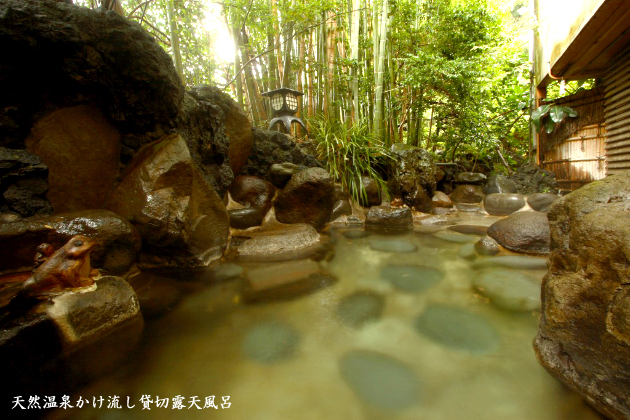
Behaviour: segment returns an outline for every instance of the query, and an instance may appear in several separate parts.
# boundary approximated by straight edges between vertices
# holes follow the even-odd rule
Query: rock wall
[[[548,214],[551,233],[551,253],[549,270],[542,283],[542,303],[543,313],[535,347],[538,359],[551,374],[581,394],[597,409],[612,419],[630,419],[630,220],[630,172],[624,172],[587,185],[553,203]]]

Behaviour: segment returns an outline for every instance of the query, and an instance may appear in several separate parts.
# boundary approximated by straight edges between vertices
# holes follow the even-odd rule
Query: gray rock
[[[346,215],[352,215],[352,206],[348,200],[337,200],[334,206],[330,221],[333,221],[341,216]]]
[[[267,322],[255,326],[246,331],[242,343],[242,351],[246,357],[253,361],[264,364],[272,364],[281,362],[291,358],[294,354],[300,341],[300,337],[297,331],[292,327],[286,324],[278,322]]]
[[[535,164],[533,163],[525,163],[514,173],[508,178],[516,184],[518,194],[519,193],[525,195],[536,193],[557,193],[557,181],[553,172],[544,170]]]
[[[309,223],[318,230],[322,230],[330,219],[334,204],[334,184],[328,172],[321,168],[309,168],[296,173],[285,187],[278,195],[274,205],[276,218],[280,223]]]
[[[432,267],[417,265],[388,265],[383,268],[381,272],[381,279],[391,283],[396,289],[404,292],[413,293],[423,292],[441,281],[444,275],[441,271]]]
[[[268,176],[271,183],[276,187],[281,189],[284,188],[294,174],[305,168],[290,162],[286,162],[282,163],[276,163],[272,164],[269,170]]]
[[[410,209],[406,207],[398,208],[379,206],[371,207],[366,217],[366,228],[375,228],[394,231],[403,231],[413,229],[413,217]]]
[[[484,183],[487,179],[485,175],[480,173],[466,172],[456,173],[454,179],[455,183],[462,184],[466,184],[479,185]]]
[[[385,299],[382,295],[369,291],[359,291],[343,298],[338,304],[336,312],[338,317],[343,324],[355,328],[359,328],[367,323],[377,321],[381,317],[385,304]]]
[[[557,194],[545,193],[535,193],[527,196],[527,202],[532,209],[536,211],[544,212],[548,211],[551,204],[560,198]]]
[[[502,174],[494,174],[489,177],[483,187],[483,191],[485,194],[504,193],[517,193],[517,188],[516,183],[508,178]]]
[[[395,157],[395,162],[392,167],[389,183],[389,187],[394,197],[401,198],[404,204],[416,210],[428,213],[432,211],[432,198],[436,188],[436,167],[429,152],[419,148],[398,144],[392,145],[392,151]]]
[[[415,322],[415,328],[419,333],[440,344],[452,349],[478,355],[493,354],[499,348],[500,340],[498,333],[492,325],[482,317],[459,308],[432,304],[428,306]]]
[[[34,257],[40,244],[49,243],[55,249],[62,247],[71,238],[76,235],[84,235],[94,240],[98,244],[91,253],[91,263],[94,268],[102,269],[111,274],[121,275],[127,271],[136,260],[141,247],[141,238],[136,228],[129,222],[116,214],[106,210],[89,210],[49,216],[26,218],[10,223],[0,223],[0,266],[5,271],[21,271],[25,268],[32,269]]]
[[[512,251],[537,255],[545,255],[549,253],[550,241],[550,237],[549,224],[546,213],[531,211],[516,212],[502,220],[496,222],[488,228],[488,235],[497,241],[499,244]]]
[[[228,210],[230,221],[230,227],[238,229],[245,229],[256,226],[260,226],[263,221],[263,216],[259,209],[253,208],[246,208],[240,209]]]
[[[53,210],[52,206],[46,197],[48,189],[48,167],[42,163],[41,158],[24,150],[16,150],[0,147],[0,193],[4,197],[4,202],[0,207],[1,212],[15,212],[23,217],[51,214]]]
[[[503,216],[511,214],[525,206],[525,199],[521,194],[501,193],[500,193],[486,195],[484,199],[484,207],[487,212],[492,215],[498,215]]]
[[[456,188],[451,195],[451,200],[457,203],[478,203],[482,201],[484,197],[482,189],[479,185],[460,184]]]
[[[531,276],[512,270],[496,269],[482,272],[475,277],[472,282],[473,288],[482,295],[488,298],[492,304],[502,309],[517,312],[527,312],[539,310],[541,305],[540,295],[541,289],[540,282]]]
[[[364,207],[379,206],[381,205],[382,199],[381,190],[378,184],[375,180],[371,178],[366,176],[362,176],[361,180],[363,187],[363,191],[359,198],[359,204]]]
[[[346,382],[365,403],[383,410],[394,411],[401,411],[419,402],[420,398],[420,382],[410,367],[400,361],[379,353],[362,350],[350,352],[343,356],[339,362],[341,375]]]
[[[413,252],[417,250],[417,246],[413,243],[407,240],[401,239],[391,239],[375,238],[371,238],[369,242],[370,242],[370,247],[375,250],[388,252],[399,253],[404,253]]]
[[[577,392],[606,417],[617,419],[630,418],[630,402],[627,397],[630,393],[630,297],[628,281],[630,254],[630,219],[628,210],[630,206],[630,170],[586,185],[562,198],[552,205],[548,215],[552,240],[549,271],[542,282],[542,317],[535,347],[538,360],[552,375]]]
[[[499,245],[495,240],[488,236],[484,237],[474,244],[474,250],[480,255],[490,256],[498,254],[500,250]]]

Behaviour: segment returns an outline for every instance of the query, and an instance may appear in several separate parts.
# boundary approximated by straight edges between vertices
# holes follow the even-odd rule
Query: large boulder
[[[517,188],[516,183],[508,178],[502,174],[494,174],[489,177],[483,187],[483,191],[485,194],[506,193],[517,193]]]
[[[155,143],[145,146],[129,165],[120,184],[111,194],[106,204],[107,208],[130,221],[136,226],[143,238],[143,249],[146,253],[161,257],[159,263],[183,265],[204,265],[221,256],[227,245],[229,230],[229,217],[222,201],[214,189],[204,178],[193,161],[186,143],[180,135],[171,135]]]
[[[360,205],[364,207],[378,206],[382,203],[382,198],[381,189],[377,181],[370,177],[366,176],[361,176],[361,183],[363,186],[362,190],[360,191],[359,200]]]
[[[42,161],[40,157],[23,150],[17,150],[0,147],[0,193],[4,199],[0,207],[0,212],[14,212],[23,217],[52,214],[52,206],[46,197],[48,190],[48,168]]]
[[[630,274],[630,172],[626,171],[586,185],[554,203],[548,214],[551,231],[551,250],[549,270],[543,281],[542,294],[542,315],[539,332],[535,342],[536,353],[540,362],[551,374],[586,398],[591,405],[611,419],[630,419],[630,326],[630,288],[628,281]]]
[[[392,152],[395,158],[391,171],[389,186],[394,197],[401,198],[404,204],[416,210],[427,213],[432,212],[432,198],[436,188],[436,167],[433,161],[431,154],[425,150],[415,147],[399,144],[395,144],[392,148]]]
[[[463,184],[459,184],[452,193],[450,197],[453,202],[458,203],[480,203],[484,198],[484,194],[481,186],[477,185]]]
[[[503,193],[495,193],[484,196],[484,207],[487,212],[492,215],[509,215],[525,206],[525,199],[521,194]]]
[[[125,219],[107,210],[85,210],[76,212],[66,213],[52,216],[32,217],[9,223],[0,223],[0,271],[5,272],[31,271],[33,264],[33,259],[37,252],[37,247],[43,243],[48,243],[55,249],[62,247],[71,238],[76,235],[84,235],[94,240],[98,244],[90,254],[92,266],[114,275],[123,275],[136,260],[141,247],[141,239],[139,234],[132,224]]]
[[[229,189],[230,195],[234,201],[242,205],[259,210],[263,217],[271,207],[275,192],[275,187],[270,183],[260,178],[253,176],[245,176],[241,175],[236,177]]]
[[[296,173],[291,179],[286,186],[278,195],[274,205],[276,218],[279,222],[288,224],[297,223],[307,223],[319,230],[323,229],[331,217],[335,202],[335,189],[333,181],[328,172],[321,168],[309,168]]]
[[[302,169],[312,167],[322,167],[323,165],[304,147],[296,142],[289,136],[277,131],[271,131],[253,128],[253,146],[252,151],[245,165],[239,174],[246,175],[254,175],[273,182],[270,172],[272,164],[289,163],[297,165]]]
[[[527,195],[535,193],[557,193],[557,182],[554,173],[543,169],[533,163],[527,163],[517,168],[519,169],[508,178],[516,184],[517,192],[520,194]]]
[[[558,195],[550,193],[534,193],[527,197],[527,203],[533,210],[538,211],[544,212],[548,211],[552,203],[560,198]]]
[[[545,255],[549,253],[550,245],[550,236],[549,223],[545,213],[530,211],[520,211],[512,214],[504,219],[498,221],[489,227],[487,233],[501,245],[506,248],[515,252],[539,255]]]
[[[372,206],[367,214],[365,223],[367,228],[372,228],[396,231],[403,231],[413,229],[413,218],[411,210],[406,207],[396,208],[381,206]]]

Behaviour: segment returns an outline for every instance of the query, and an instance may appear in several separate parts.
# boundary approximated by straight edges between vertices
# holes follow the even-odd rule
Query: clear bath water
[[[185,297],[169,314],[147,324],[141,346],[129,364],[73,394],[71,401],[103,396],[103,408],[76,408],[54,412],[49,418],[134,419],[337,420],[592,420],[601,418],[576,395],[551,377],[536,361],[532,344],[538,328],[540,312],[513,312],[497,306],[473,290],[472,281],[479,272],[473,262],[458,255],[467,241],[452,242],[433,236],[434,227],[401,235],[344,236],[341,229],[330,232],[336,247],[333,260],[320,263],[339,279],[336,283],[291,301],[245,304],[241,298],[241,279],[210,285]],[[169,398],[168,408],[142,409],[141,396]],[[545,270],[513,270],[541,281]],[[206,397],[214,395],[217,408],[197,409],[191,400],[202,408]],[[110,396],[120,396],[122,409],[106,409]],[[487,218],[469,216],[461,222],[469,224],[490,224]],[[172,409],[173,398],[182,396],[184,409]],[[223,396],[229,396],[230,408],[221,408]],[[395,253],[383,249],[383,241],[388,242]],[[134,408],[126,408],[128,396]]]

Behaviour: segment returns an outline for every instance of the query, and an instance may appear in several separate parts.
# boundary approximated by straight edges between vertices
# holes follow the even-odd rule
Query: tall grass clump
[[[350,193],[354,200],[361,202],[367,202],[367,196],[361,176],[365,175],[375,180],[382,191],[387,191],[387,185],[377,168],[387,168],[392,158],[391,153],[384,147],[381,142],[377,141],[369,129],[366,121],[360,121],[351,126],[336,120],[321,117],[310,119],[311,129],[311,137],[316,147],[318,158],[325,162],[326,168],[335,182],[341,183],[344,189]]]

